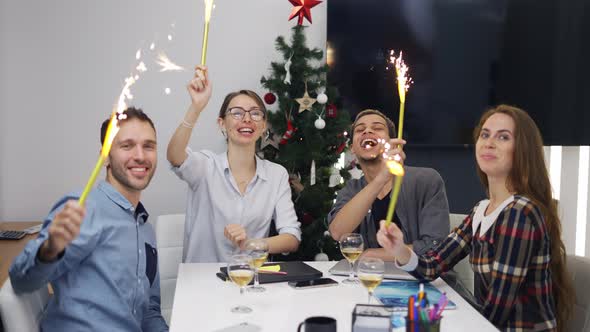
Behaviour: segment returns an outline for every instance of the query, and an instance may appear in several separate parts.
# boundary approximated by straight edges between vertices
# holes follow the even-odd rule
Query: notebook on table
[[[374,296],[384,305],[392,308],[393,311],[407,311],[408,300],[409,296],[418,294],[420,282],[416,280],[417,281],[384,281],[374,290]],[[427,298],[430,304],[437,303],[443,294],[436,287],[429,283],[425,283],[424,288]],[[456,304],[449,300],[448,304],[446,305],[445,310],[450,309],[456,309]]]
[[[400,269],[401,268],[396,267],[394,263],[390,262],[385,262],[385,270],[384,277],[385,279],[404,280],[416,280],[416,278],[411,275],[407,272]],[[348,276],[350,273],[350,263],[344,259],[340,261],[329,270],[330,273],[334,275]],[[358,261],[356,261],[354,266],[355,273],[356,272]]]
[[[264,264],[264,266],[272,266],[277,265],[280,267],[279,272],[285,272],[281,274],[265,273],[259,273],[259,280],[260,284],[293,281],[301,281],[322,278],[322,272],[301,261],[290,261],[288,262],[272,262]],[[220,267],[220,272],[217,276],[224,280],[227,280],[227,267]]]

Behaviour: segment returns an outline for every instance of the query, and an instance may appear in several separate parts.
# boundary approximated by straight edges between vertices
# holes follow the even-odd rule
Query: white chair
[[[588,280],[590,280],[590,258],[571,255],[568,255],[567,260],[567,265],[568,271],[572,278],[574,291],[576,296],[576,300],[573,317],[569,323],[568,330],[574,332],[590,332],[590,291],[588,291]]]
[[[458,263],[457,263],[453,269],[457,274],[459,280],[473,295],[474,291],[474,275],[473,271],[469,262],[469,256],[467,256]],[[463,214],[454,214],[450,213],[450,224],[451,230],[461,225],[462,221],[468,216]]]
[[[171,315],[179,265],[182,261],[184,230],[185,218],[185,214],[174,214],[170,215],[160,215],[154,223],[157,245],[161,292],[161,308],[162,314],[167,323],[170,324]]]
[[[0,315],[2,319],[3,326],[6,332],[38,332],[40,328],[39,324],[48,301],[50,297],[47,286],[40,289],[34,292],[21,294],[18,295],[14,293],[10,279],[7,279],[0,291]]]

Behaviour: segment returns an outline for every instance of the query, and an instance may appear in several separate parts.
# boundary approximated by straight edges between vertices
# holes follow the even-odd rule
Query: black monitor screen
[[[540,128],[546,145],[590,145],[590,131],[585,128],[590,122],[590,7],[585,4],[587,0],[552,1],[545,0],[335,0],[328,3],[329,82],[339,88],[344,103],[353,116],[363,109],[372,108],[384,111],[397,125],[399,104],[395,77],[389,62],[389,50],[402,51],[414,82],[407,95],[404,128],[404,136],[410,144],[446,145],[473,144],[472,131],[483,111],[490,106],[505,103],[515,105],[529,112]]]

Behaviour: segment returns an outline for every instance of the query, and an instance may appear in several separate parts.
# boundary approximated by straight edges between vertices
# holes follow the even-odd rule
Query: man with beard
[[[30,292],[52,283],[54,292],[41,321],[41,331],[169,331],[160,311],[160,292],[155,235],[151,225],[147,223],[148,214],[140,201],[141,191],[147,187],[154,173],[157,163],[157,148],[155,127],[148,116],[139,109],[128,108],[119,122],[120,129],[114,139],[106,165],[106,181],[102,181],[89,194],[85,207],[78,204],[79,193],[67,195],[57,202],[46,219],[38,238],[29,242],[22,253],[14,261],[10,269],[10,280],[16,293]],[[101,142],[104,141],[109,118],[101,126]]]
[[[364,110],[358,114],[352,126],[351,135],[351,150],[355,155],[364,174],[360,179],[351,179],[338,193],[336,201],[328,216],[330,234],[337,241],[345,234],[353,232],[362,234],[367,249],[363,256],[377,257],[387,261],[393,261],[394,257],[379,246],[375,234],[379,229],[379,221],[385,219],[391,195],[393,175],[389,171],[382,156],[383,148],[383,140],[395,148],[388,153],[392,155],[398,154],[405,160],[405,155],[401,147],[406,141],[395,138],[395,124],[380,111],[372,110]],[[438,172],[433,169],[405,166],[405,172],[393,220],[402,231],[406,242],[418,254],[424,253],[435,246],[449,234],[449,210],[444,183]]]

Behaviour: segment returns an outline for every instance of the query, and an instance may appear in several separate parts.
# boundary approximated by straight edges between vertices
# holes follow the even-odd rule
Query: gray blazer
[[[405,243],[413,245],[413,250],[418,254],[424,253],[438,244],[450,234],[449,209],[443,179],[435,169],[405,166],[406,173],[403,180],[396,208],[396,213],[400,219]],[[347,182],[344,188],[338,192],[336,201],[328,216],[328,222],[330,223],[343,206],[367,185],[364,175],[359,179],[352,179]],[[360,225],[360,232],[364,238],[367,248],[379,248],[376,238],[376,229],[370,209]]]

